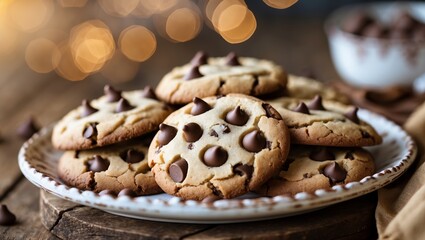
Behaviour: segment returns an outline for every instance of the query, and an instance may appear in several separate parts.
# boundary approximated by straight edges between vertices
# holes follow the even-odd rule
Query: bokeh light
[[[18,34],[15,29],[12,28],[5,23],[4,22],[0,22],[1,35],[0,40],[0,56],[6,56],[14,52],[18,44]]]
[[[254,14],[250,11],[248,11],[245,18],[241,24],[236,28],[226,31],[220,31],[221,36],[228,42],[234,44],[243,42],[249,39],[254,33],[256,29],[257,25],[256,20]]]
[[[25,32],[32,32],[36,31],[46,24],[50,18],[53,12],[54,8],[52,0],[13,0],[10,4],[8,13],[13,21],[19,28],[21,30]]]
[[[83,72],[76,66],[72,52],[70,46],[68,42],[64,42],[59,46],[60,54],[60,61],[59,59],[58,65],[55,69],[56,73],[63,78],[72,81],[77,81],[85,79],[89,74]]]
[[[98,2],[101,8],[108,14],[114,16],[122,17],[127,16],[138,6],[140,1],[138,0],[98,0]]]
[[[98,20],[93,20],[82,23],[71,30],[71,35],[70,39],[71,51],[76,65],[83,73],[91,73],[97,71],[102,68],[105,63],[113,56],[115,49],[115,43],[110,29],[102,22]]]
[[[177,9],[170,14],[167,19],[165,29],[168,36],[173,40],[180,42],[185,42],[191,40],[197,36],[201,29],[201,17],[196,11],[189,8],[181,8]]]
[[[62,7],[66,8],[68,7],[73,8],[80,8],[85,6],[88,0],[58,0],[58,2]]]
[[[250,38],[256,30],[257,24],[256,19],[253,13],[248,8],[245,3],[245,2],[237,0],[231,0],[227,1],[223,1],[218,4],[213,11],[211,21],[216,31],[228,42],[234,44],[243,42]]]
[[[156,37],[150,30],[143,26],[136,25],[132,25],[121,32],[119,39],[119,47],[122,53],[128,58],[132,60],[137,62],[141,62],[145,61],[153,55],[156,49],[157,45]]]
[[[97,72],[112,82],[124,82],[135,78],[139,70],[141,63],[149,59],[157,51],[157,35],[172,42],[187,42],[198,36],[202,29],[204,23],[215,31],[226,41],[233,44],[244,42],[254,34],[257,24],[255,16],[247,6],[245,0],[210,0],[206,1],[184,0],[101,0],[94,1],[77,0],[0,0],[0,60],[14,62],[16,66],[24,60],[33,71],[39,73],[47,73],[54,70],[57,74],[66,79],[75,81],[84,79]],[[263,0],[268,5],[275,8],[286,8],[298,1],[295,0]],[[155,31],[150,31],[151,25]]]
[[[283,9],[287,8],[291,6],[297,2],[299,1],[297,0],[263,0],[267,5],[273,8],[279,9]]]
[[[130,60],[119,51],[115,51],[115,53],[111,60],[107,62],[100,72],[102,76],[103,76],[111,82],[116,83],[120,83],[129,81],[133,79],[137,75],[139,68],[140,64],[136,62]]]
[[[54,42],[48,39],[44,38],[39,38],[31,41],[28,45],[26,49],[25,55],[25,59],[29,67],[34,71],[40,73],[46,73],[50,72],[56,68],[59,62],[60,58],[60,53],[58,48]]]
[[[216,5],[212,4],[207,6],[209,13],[207,13],[207,17],[209,15],[211,16],[209,18],[213,25],[216,30],[219,28],[218,23],[221,16],[226,10],[226,9],[235,5],[240,7],[247,8],[247,7],[244,1],[240,0],[229,0],[225,1],[221,1]]]
[[[228,7],[221,12],[216,23],[216,27],[220,32],[224,31],[228,31],[236,28],[240,26],[243,22],[244,21],[248,11],[249,11],[247,7],[241,4],[236,4]]]

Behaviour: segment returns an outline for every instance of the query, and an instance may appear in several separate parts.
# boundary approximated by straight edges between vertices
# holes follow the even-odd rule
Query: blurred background
[[[212,56],[223,56],[232,50],[241,56],[249,56],[273,60],[284,67],[290,73],[312,75],[323,82],[340,79],[332,63],[323,26],[326,18],[330,12],[339,7],[359,2],[351,0],[336,1],[328,0],[315,1],[311,0],[267,0],[261,1],[225,0],[160,0],[0,0],[0,123],[13,115],[15,120],[9,120],[3,129],[10,125],[15,128],[16,124],[32,115],[39,119],[44,125],[53,121],[80,103],[82,98],[94,98],[101,95],[104,84],[111,84],[120,89],[141,88],[147,85],[156,86],[162,76],[174,67],[188,62],[198,50],[204,50]]]
[[[328,49],[313,49],[314,42],[325,41],[323,30],[323,18],[336,7],[359,1],[320,1],[306,0],[297,2],[276,0],[253,1],[231,0],[227,1],[211,0],[207,1],[197,0],[128,0],[124,1],[116,0],[1,0],[0,5],[0,86],[17,77],[25,77],[30,81],[35,78],[48,78],[54,81],[76,81],[89,80],[120,84],[136,80],[140,86],[157,83],[162,76],[174,66],[184,64],[198,50],[204,50],[213,56],[221,56],[232,50],[241,55],[268,58],[286,66],[290,72],[316,71],[324,60],[328,60]],[[295,43],[304,46],[296,51],[291,46]],[[324,72],[323,78],[334,77],[333,73]],[[296,64],[292,64],[295,59],[303,59]]]

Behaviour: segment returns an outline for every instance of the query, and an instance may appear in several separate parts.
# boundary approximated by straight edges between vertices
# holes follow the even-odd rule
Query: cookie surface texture
[[[381,143],[382,139],[374,129],[374,128],[357,116],[357,108],[332,101],[323,101],[317,98],[306,100],[282,97],[268,102],[279,112],[289,129],[292,143],[301,144],[327,146],[353,147],[377,145]]]
[[[323,83],[314,79],[290,74],[288,76],[288,81],[285,96],[293,98],[305,99],[309,99],[314,97],[319,94],[324,100],[331,100],[347,104],[349,103],[349,99],[344,95],[340,93],[331,87],[327,86]]]
[[[156,93],[159,99],[172,104],[185,104],[191,102],[194,97],[201,98],[218,95],[225,95],[231,93],[237,93],[255,96],[266,95],[278,91],[283,91],[286,85],[287,79],[286,73],[282,68],[271,61],[245,57],[238,57],[236,61],[238,65],[229,65],[228,58],[222,57],[217,58],[206,58],[205,62],[201,63],[193,63],[174,68],[171,72],[165,75],[156,89]]]
[[[52,139],[52,143],[57,149],[66,150],[80,150],[103,146],[127,140],[157,129],[159,125],[172,111],[163,103],[151,98],[145,97],[145,93],[141,90],[124,92],[115,91],[113,96],[111,92],[107,93],[105,89],[106,95],[89,102],[83,102],[83,104],[70,112],[59,121],[54,128]]]
[[[108,190],[117,194],[122,190],[128,189],[138,195],[145,195],[163,192],[156,183],[153,175],[149,168],[147,159],[148,143],[136,139],[126,142],[101,148],[81,151],[66,151],[59,161],[58,170],[60,178],[69,185],[84,190],[92,190],[96,192],[100,192],[104,190]]]
[[[165,192],[186,199],[202,200],[207,197],[217,196],[221,198],[232,198],[243,194],[259,187],[280,169],[286,158],[289,148],[289,135],[287,129],[278,113],[268,105],[257,99],[239,94],[231,94],[221,97],[213,97],[202,99],[197,99],[170,115],[160,127],[160,130],[154,138],[149,149],[149,163],[155,175],[156,181]]]
[[[361,148],[332,148],[309,146],[295,145],[292,146],[287,160],[283,166],[279,174],[268,181],[258,192],[263,195],[269,196],[286,195],[294,195],[300,192],[307,192],[312,193],[318,189],[328,189],[335,185],[344,184],[355,181],[359,181],[365,177],[374,174],[375,170],[375,166],[372,154]]]

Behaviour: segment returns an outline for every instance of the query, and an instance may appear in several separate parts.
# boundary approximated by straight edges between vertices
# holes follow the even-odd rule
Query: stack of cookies
[[[85,190],[92,190],[97,192],[133,195],[144,195],[162,192],[156,183],[148,165],[147,157],[148,147],[150,143],[149,138],[145,135],[157,129],[159,124],[171,113],[171,109],[165,104],[155,99],[152,89],[146,88],[142,90],[124,92],[118,91],[107,85],[104,90],[104,96],[92,101],[83,100],[82,105],[71,111],[58,122],[54,128],[52,136],[53,147],[65,151],[59,162],[58,172],[63,181],[72,186]]]
[[[203,52],[198,52],[189,64],[175,68],[163,77],[155,92],[148,88],[139,91],[121,92],[105,86],[105,96],[93,101],[83,101],[82,105],[68,114],[55,126],[52,139],[54,147],[66,151],[59,162],[59,176],[69,185],[102,193],[134,196],[158,193],[162,190],[166,193],[186,199],[209,201],[224,198],[233,198],[252,191],[268,196],[291,194],[304,191],[309,192],[359,180],[375,172],[372,155],[359,147],[379,144],[382,140],[372,127],[357,117],[357,108],[343,104],[347,102],[346,98],[315,80],[288,75],[281,67],[270,61],[237,56],[232,52],[227,57],[210,58]],[[171,114],[170,105],[176,108]],[[159,129],[152,139],[153,132]]]

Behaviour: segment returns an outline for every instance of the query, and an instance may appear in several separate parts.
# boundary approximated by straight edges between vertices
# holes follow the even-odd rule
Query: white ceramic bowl
[[[407,11],[418,20],[425,23],[425,3],[414,2],[398,3],[391,3],[373,3],[356,5],[344,7],[335,11],[328,19],[325,24],[325,29],[327,33],[332,57],[335,67],[343,79],[350,84],[355,86],[373,88],[380,88],[397,85],[402,86],[411,85],[415,79],[425,73],[425,42],[416,43],[411,40],[389,39],[380,39],[355,35],[342,30],[341,27],[347,17],[357,11],[361,11],[366,12],[379,21],[385,23],[391,22],[397,15],[401,11]]]

